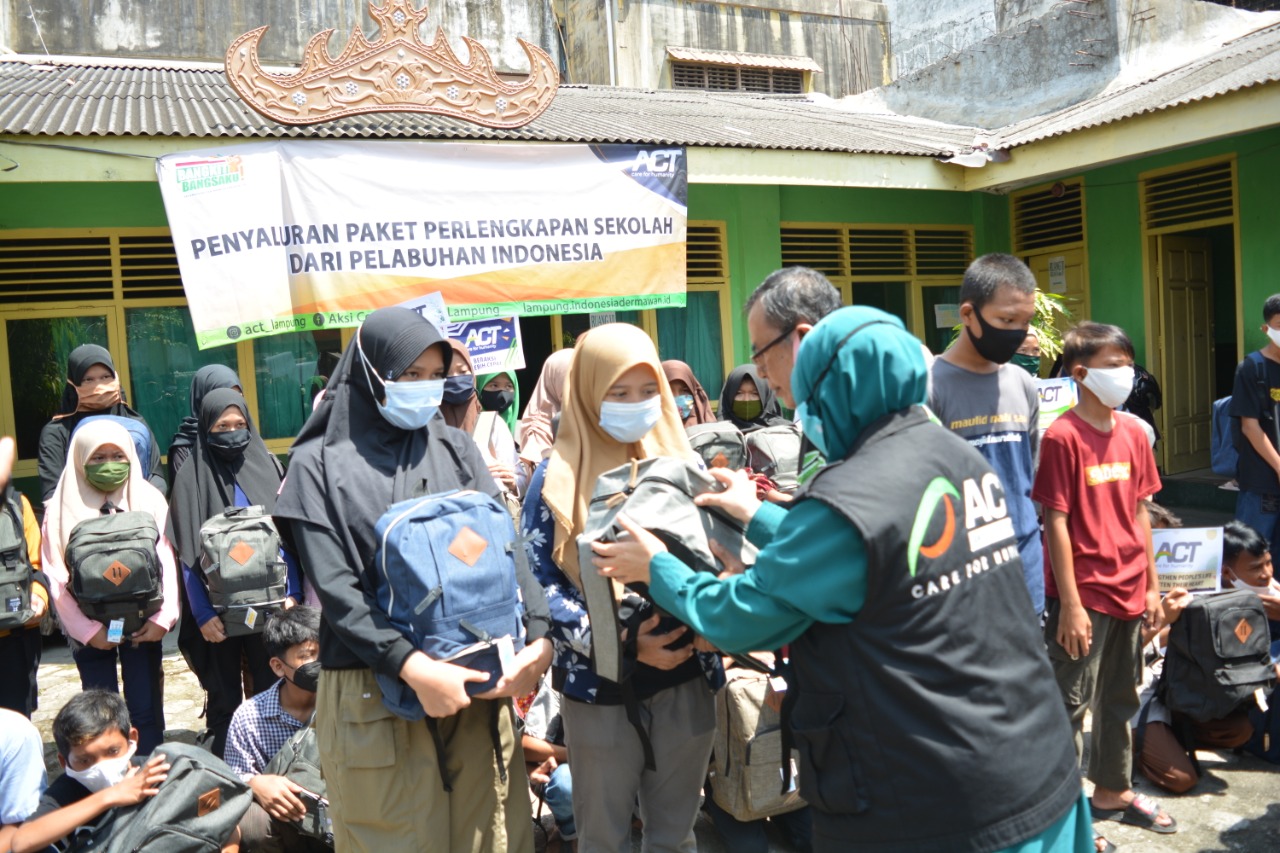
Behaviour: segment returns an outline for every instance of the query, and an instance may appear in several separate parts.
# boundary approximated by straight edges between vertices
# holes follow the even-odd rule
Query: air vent
[[[688,280],[705,279],[728,280],[727,248],[724,222],[700,222],[687,224],[686,233],[686,273]]]
[[[804,92],[804,72],[794,70],[701,63],[672,62],[672,84],[674,89],[699,89],[715,91],[737,91],[770,94],[798,94]]]
[[[109,300],[113,297],[112,248],[109,236],[79,236],[0,239],[0,304],[43,302],[83,302],[95,300]]]
[[[169,236],[158,235],[154,236],[122,236],[118,238],[124,299],[134,299],[183,297],[184,293],[173,243]]]
[[[973,234],[967,230],[915,230],[915,254],[917,275],[951,275],[962,276],[973,258]]]
[[[781,228],[782,266],[810,266],[831,278],[844,277],[866,280],[899,280],[929,276],[961,276],[973,257],[973,238],[970,229],[923,229],[879,228],[792,224]]]
[[[1148,230],[1233,217],[1234,208],[1234,179],[1231,161],[1222,161],[1145,179],[1143,183],[1145,226]]]
[[[848,276],[848,247],[846,229],[835,227],[784,227],[780,230],[782,267],[803,266],[818,270],[829,277]]]
[[[1013,198],[1014,251],[1020,254],[1042,249],[1082,243],[1084,239],[1083,195],[1081,181],[1057,183],[1020,194]]]
[[[878,230],[851,230],[849,234],[850,274],[860,276],[910,276],[912,271],[911,246],[909,232],[905,230]]]

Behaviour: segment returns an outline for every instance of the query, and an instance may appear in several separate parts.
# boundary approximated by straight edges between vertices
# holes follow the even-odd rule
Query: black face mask
[[[446,378],[442,397],[445,403],[453,405],[465,403],[475,394],[474,376],[470,374],[463,374]]]
[[[505,390],[494,391],[484,390],[479,393],[482,410],[503,413],[514,403],[514,392]]]
[[[1027,336],[1027,329],[1002,329],[994,327],[985,320],[978,309],[974,308],[973,312],[982,330],[982,337],[976,337],[966,328],[969,338],[980,355],[989,361],[999,364],[1004,364],[1010,361]]]
[[[307,692],[316,692],[321,669],[321,663],[317,660],[300,665],[294,669],[293,677],[288,680],[296,687]]]
[[[224,460],[231,461],[237,459],[242,455],[250,440],[250,433],[248,429],[240,429],[224,432],[210,433],[207,440],[208,445],[215,454]]]

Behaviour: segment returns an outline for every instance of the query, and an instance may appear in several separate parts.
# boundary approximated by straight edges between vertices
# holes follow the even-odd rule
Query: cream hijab
[[[562,349],[551,354],[545,361],[538,381],[531,395],[514,436],[520,451],[520,458],[535,466],[542,461],[544,451],[550,449],[553,443],[552,420],[561,410],[564,397],[564,387],[576,349]]]
[[[141,469],[132,438],[124,427],[115,422],[94,420],[85,422],[72,436],[65,467],[49,503],[46,521],[48,533],[60,553],[65,551],[70,534],[78,523],[99,516],[106,501],[123,510],[148,512],[153,515],[160,530],[164,530],[168,511],[164,496],[146,480],[148,472]],[[107,444],[115,445],[125,453],[130,464],[130,477],[124,484],[110,493],[104,493],[91,486],[84,475],[85,464],[99,448]]]
[[[596,480],[602,473],[639,458],[670,456],[696,461],[652,340],[641,329],[628,324],[616,323],[595,327],[579,340],[564,388],[564,403],[559,427],[546,472],[542,496],[552,513],[555,525],[552,557],[575,586],[581,587],[576,538],[584,529]],[[623,445],[599,427],[601,406],[607,392],[625,372],[638,365],[649,365],[657,381],[662,402],[662,419],[638,442]]]

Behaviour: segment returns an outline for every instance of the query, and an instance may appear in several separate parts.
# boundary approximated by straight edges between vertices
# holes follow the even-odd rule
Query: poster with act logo
[[[1038,428],[1042,432],[1060,416],[1076,405],[1078,400],[1075,382],[1069,377],[1055,379],[1037,379],[1035,383],[1038,391],[1040,406]]]
[[[412,140],[287,140],[168,155],[157,162],[158,177],[199,346],[204,349],[246,338],[359,324],[370,311],[439,290],[454,324],[486,319],[685,306],[687,171],[683,147],[523,143],[495,145]]]
[[[1194,593],[1209,593],[1221,591],[1222,538],[1224,531],[1220,528],[1207,528],[1156,529],[1152,531],[1154,555],[1162,595],[1177,587],[1182,587]]]

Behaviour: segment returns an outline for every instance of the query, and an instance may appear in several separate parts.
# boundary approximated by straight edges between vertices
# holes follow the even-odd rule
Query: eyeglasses
[[[772,348],[790,336],[790,335],[797,330],[793,327],[759,349],[753,351],[750,357],[751,361],[758,366],[762,356]]]

